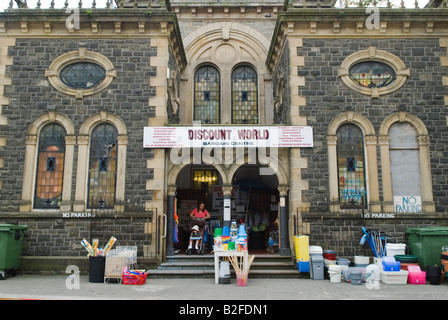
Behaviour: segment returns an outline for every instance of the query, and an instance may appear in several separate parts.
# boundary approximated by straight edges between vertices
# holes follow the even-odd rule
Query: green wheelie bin
[[[0,280],[5,280],[8,275],[15,276],[17,270],[20,266],[21,262],[21,256],[23,245],[24,233],[28,226],[22,225],[4,224],[0,224]]]
[[[430,265],[437,265],[441,266],[441,255],[445,247],[448,247],[448,227],[423,227],[421,228],[408,228],[406,232],[408,239],[408,245],[411,255],[418,256],[419,264],[423,269]]]

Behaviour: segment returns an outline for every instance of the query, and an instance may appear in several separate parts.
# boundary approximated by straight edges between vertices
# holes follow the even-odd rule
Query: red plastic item
[[[123,284],[128,285],[142,285],[146,283],[147,273],[145,273],[141,275],[123,274],[122,275]]]

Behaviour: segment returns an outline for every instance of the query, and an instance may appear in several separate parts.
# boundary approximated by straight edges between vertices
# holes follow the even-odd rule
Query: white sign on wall
[[[313,136],[312,127],[308,126],[259,127],[197,127],[144,127],[143,148],[179,148],[192,147],[196,148],[209,147],[279,147],[313,147]]]
[[[394,196],[394,202],[395,212],[422,212],[421,196]]]

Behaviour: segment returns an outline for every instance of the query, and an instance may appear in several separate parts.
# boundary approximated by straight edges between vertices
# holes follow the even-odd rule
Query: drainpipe
[[[291,250],[289,244],[288,224],[289,220],[289,216],[287,208],[287,199],[289,187],[285,185],[280,185],[278,189],[280,196],[279,216],[280,224],[279,226],[280,230],[280,241],[279,254],[282,256],[286,256],[291,255]]]
[[[175,255],[174,254],[174,209],[176,193],[176,186],[172,185],[168,185],[167,204],[167,214],[166,229],[167,227],[166,235],[167,239],[166,240],[166,255],[169,256]]]

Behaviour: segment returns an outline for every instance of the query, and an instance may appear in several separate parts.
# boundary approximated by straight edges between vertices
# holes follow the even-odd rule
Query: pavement
[[[297,279],[279,279],[249,278],[246,287],[239,287],[234,276],[229,284],[215,284],[213,278],[203,278],[189,279],[179,278],[151,279],[150,274],[145,284],[141,285],[124,285],[113,279],[106,283],[91,283],[88,276],[71,276],[70,278],[65,275],[19,275],[0,281],[0,299],[79,300],[134,300],[177,301],[180,306],[190,301],[194,301],[199,304],[206,301],[228,301],[244,303],[248,301],[256,301],[261,302],[295,300],[448,300],[448,283],[443,283],[439,285],[432,285],[428,283],[424,285],[404,285],[377,283],[377,288],[367,284],[357,285],[351,284],[343,280],[339,283],[334,283],[329,280]]]

